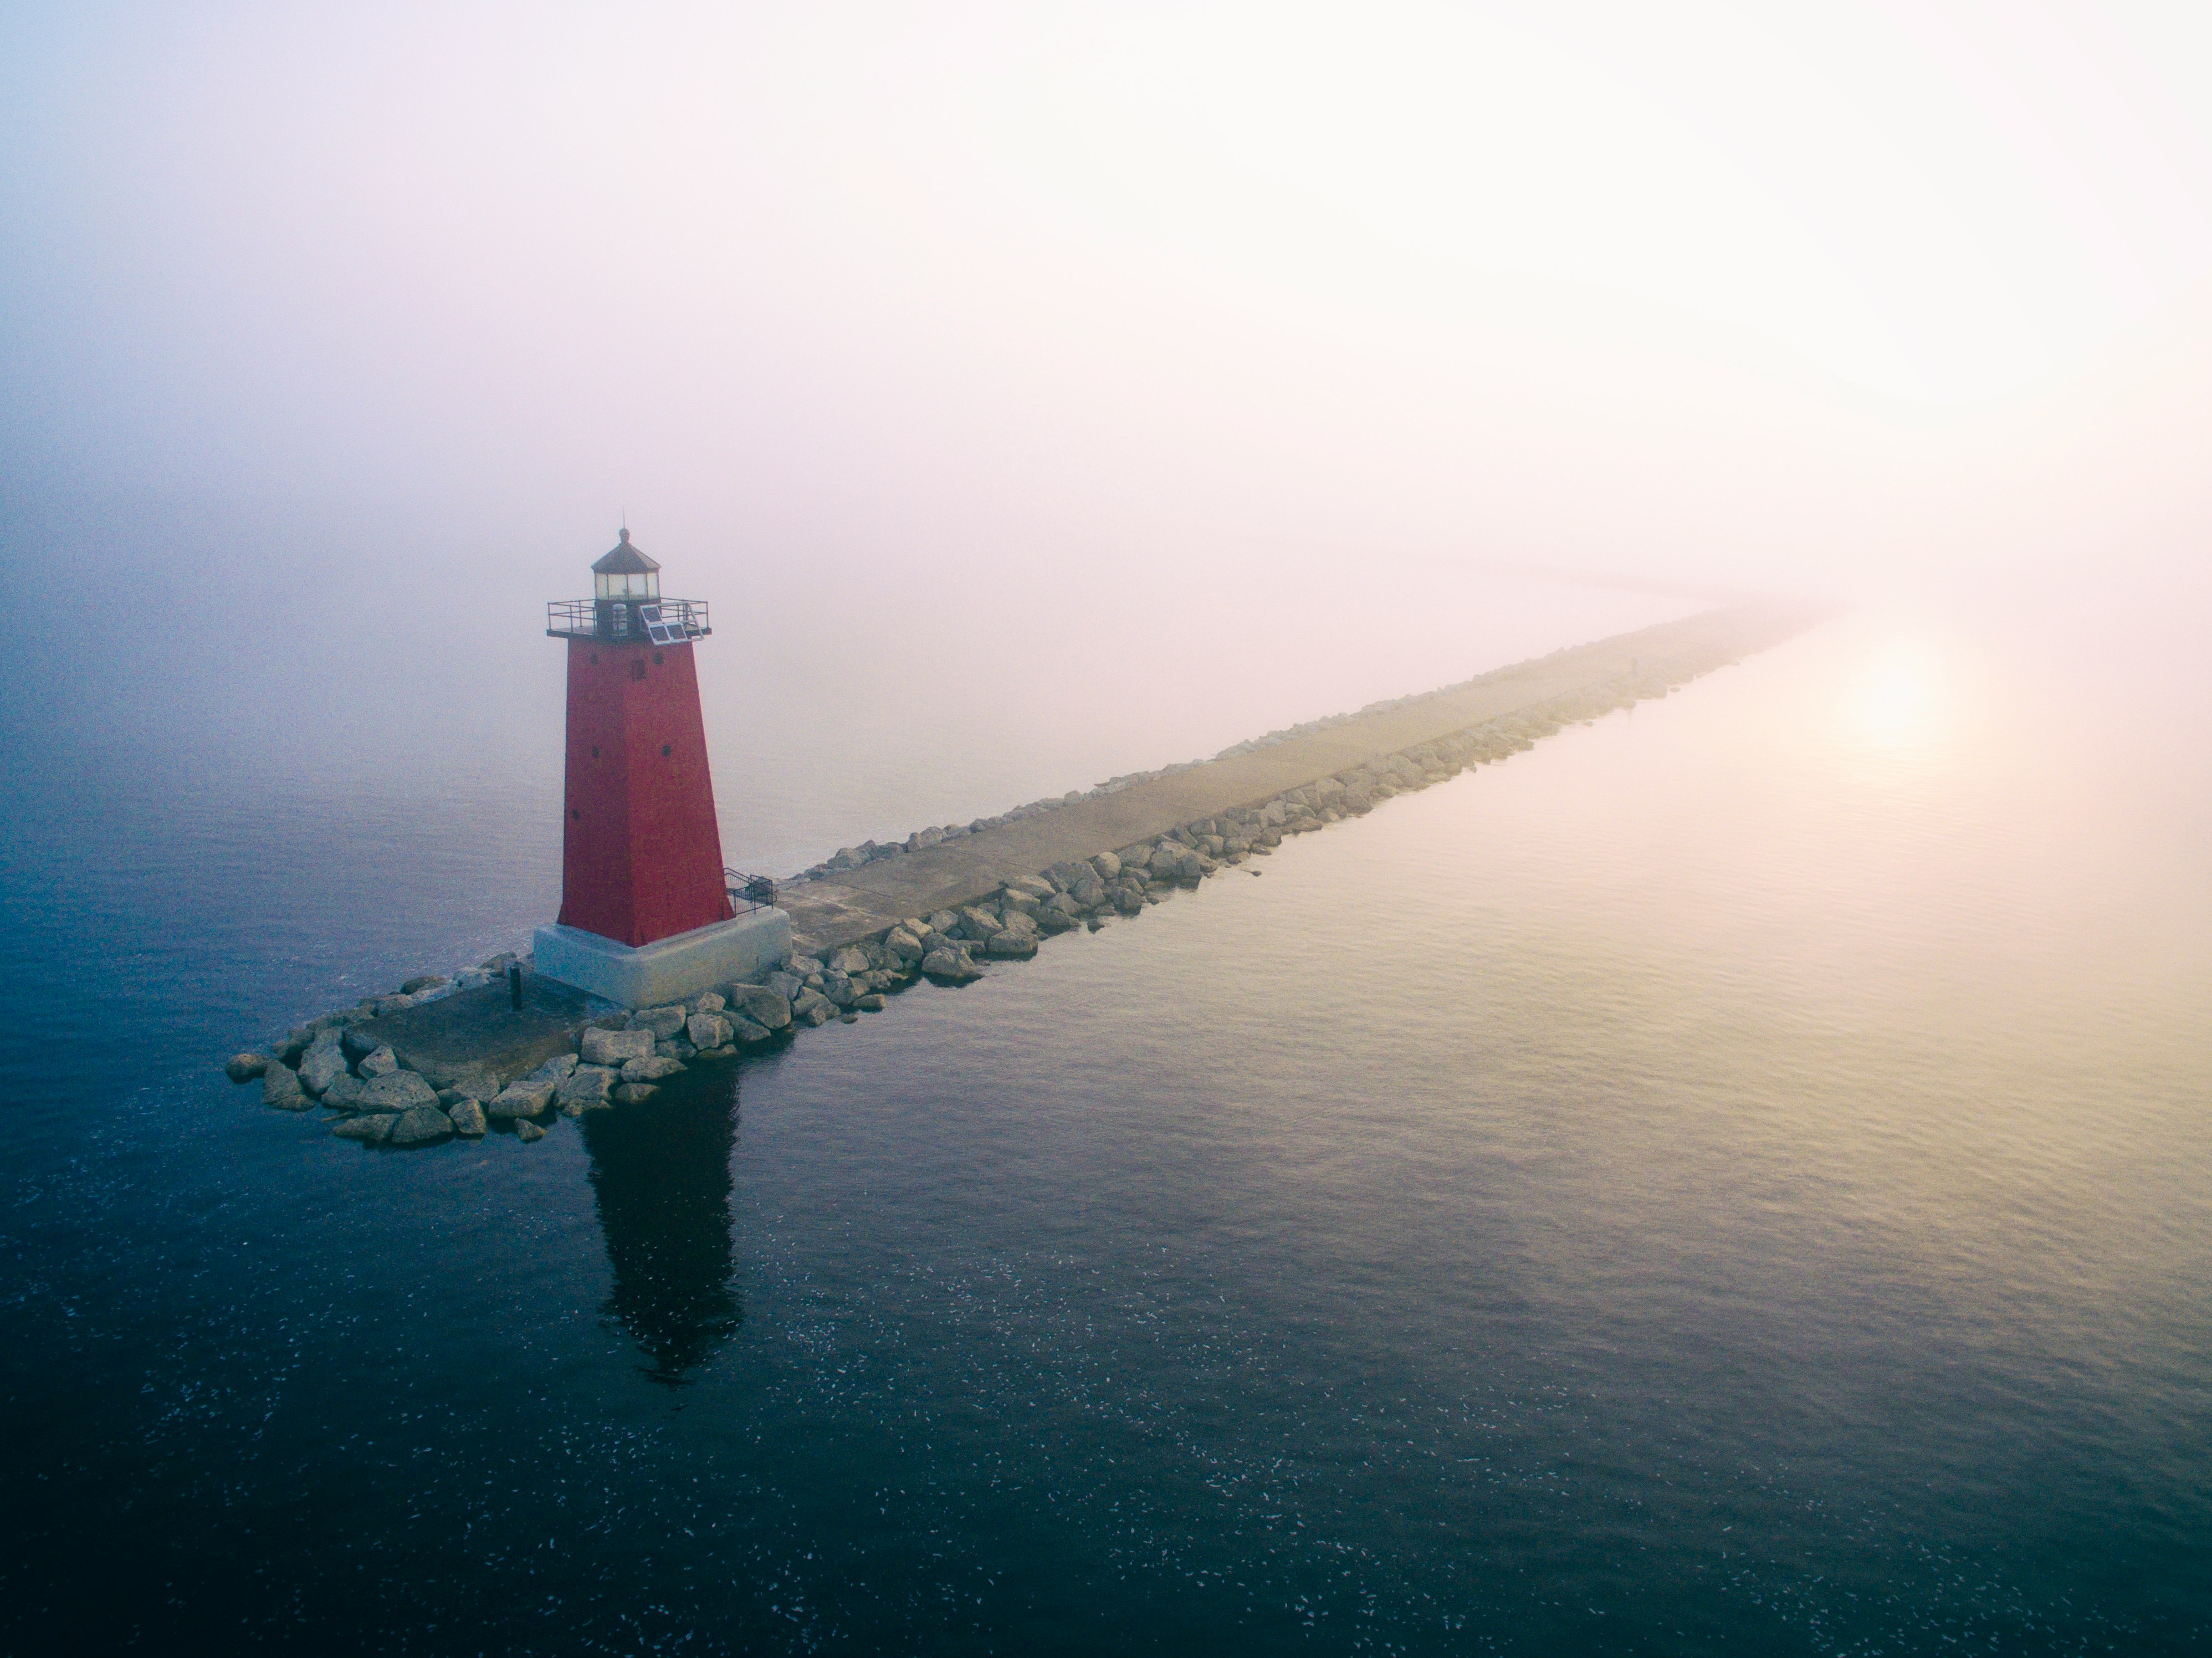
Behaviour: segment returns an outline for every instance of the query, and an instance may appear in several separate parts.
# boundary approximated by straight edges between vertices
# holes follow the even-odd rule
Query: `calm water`
[[[544,775],[466,791],[392,767],[312,789],[173,754],[18,763],[1,884],[9,1153],[0,1169],[8,1544],[0,1552],[0,1641],[9,1649],[574,1651],[2183,1652],[2212,1646],[2212,756],[2203,709],[2139,677],[2093,676],[1997,635],[1863,616],[1350,824],[963,991],[916,988],[884,1013],[523,1147],[508,1137],[416,1155],[369,1154],[229,1090],[210,1060],[333,999],[506,944],[550,907]],[[835,843],[793,816],[763,846]]]

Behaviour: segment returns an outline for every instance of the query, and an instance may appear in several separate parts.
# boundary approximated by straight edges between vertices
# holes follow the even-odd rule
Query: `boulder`
[[[789,971],[775,971],[764,975],[761,987],[788,1002],[795,998],[803,983],[801,977]]]
[[[554,1096],[563,1108],[572,1105],[585,1106],[605,1103],[616,1078],[616,1071],[605,1066],[587,1065],[580,1066],[558,1085]]]
[[[948,947],[933,950],[922,959],[921,967],[922,973],[934,979],[957,982],[980,976],[980,971],[964,954]]]
[[[1057,888],[1052,881],[1036,877],[1018,877],[1006,883],[1007,890],[1042,901],[1053,896]]]
[[[1019,937],[1035,937],[1045,909],[1041,907],[1036,914],[1024,914],[1018,911],[1009,914],[1003,925],[1002,932]],[[1055,899],[1056,902],[1066,902],[1064,895]]]
[[[271,1062],[268,1057],[261,1054],[241,1052],[233,1056],[225,1063],[224,1071],[234,1084],[242,1084],[262,1078]]]
[[[693,1004],[694,1015],[706,1013],[720,1013],[727,1005],[727,999],[721,994],[711,991],[701,994]]]
[[[859,997],[854,1005],[855,1011],[870,1012],[884,1011],[885,1005],[884,999],[880,993],[872,993]]]
[[[582,1058],[585,1062],[595,1066],[616,1067],[630,1060],[649,1057],[653,1050],[654,1033],[644,1029],[612,1031],[594,1029],[582,1033]]]
[[[969,906],[963,908],[959,913],[959,929],[971,939],[986,939],[1002,930],[1004,923],[996,916],[979,907]]]
[[[332,1135],[373,1144],[381,1143],[387,1139],[399,1118],[397,1114],[381,1114],[352,1117],[335,1123],[331,1130]]]
[[[510,1084],[486,1106],[487,1115],[495,1118],[520,1118],[538,1115],[547,1108],[559,1084],[555,1078],[532,1076]]]
[[[366,1058],[383,1044],[373,1024],[349,1026],[343,1034],[341,1039],[342,1049],[349,1059],[356,1061]]]
[[[521,1120],[515,1122],[515,1136],[518,1140],[526,1144],[543,1139],[545,1131],[536,1124],[526,1120]]]
[[[340,1073],[322,1093],[321,1102],[325,1108],[354,1111],[364,1108],[367,1090],[365,1084],[349,1074]]]
[[[271,1063],[265,1070],[262,1078],[264,1103],[274,1108],[304,1111],[310,1102],[301,1089],[297,1074],[282,1063]]]
[[[1045,933],[1054,934],[1072,930],[1080,925],[1078,916],[1071,913],[1054,909],[1047,909],[1040,912],[1036,922],[1037,927]],[[994,946],[998,941],[994,940],[991,942]],[[994,950],[991,953],[1000,953]]]
[[[327,1044],[319,1040],[302,1056],[299,1073],[301,1085],[308,1092],[320,1098],[337,1078],[347,1075],[347,1063],[334,1035]]]
[[[455,1126],[446,1114],[433,1105],[412,1108],[401,1114],[392,1125],[385,1143],[396,1146],[416,1145],[441,1142],[453,1136]]]
[[[769,1031],[781,1029],[789,1024],[792,1016],[789,996],[766,987],[733,987],[731,1006],[736,1013]]]
[[[726,1044],[716,1048],[700,1050],[695,1057],[697,1061],[707,1062],[716,1062],[735,1059],[738,1050],[734,1045]]]
[[[649,1099],[659,1091],[657,1086],[649,1083],[623,1083],[616,1087],[613,1092],[614,1099],[623,1104],[639,1104]]]
[[[388,1043],[381,1044],[358,1062],[359,1074],[365,1079],[388,1075],[399,1069],[395,1052]]]
[[[686,1023],[686,1036],[694,1047],[702,1051],[723,1046],[729,1042],[730,1023],[718,1013],[694,1013]]]
[[[827,964],[830,969],[849,976],[868,971],[871,963],[866,952],[860,949],[848,946],[835,951]]]
[[[887,934],[884,942],[886,951],[900,963],[917,963],[926,952],[919,938],[902,926],[893,929]]]
[[[443,975],[423,975],[409,979],[401,986],[401,993],[413,996],[422,991],[447,985],[450,981]]]
[[[465,1097],[449,1111],[448,1115],[455,1133],[465,1137],[479,1137],[487,1132],[488,1124],[482,1104],[475,1099]]]
[[[1106,884],[1094,874],[1090,874],[1077,882],[1064,896],[1070,899],[1077,909],[1083,911],[1092,910],[1106,901]]]
[[[684,1072],[684,1066],[676,1060],[658,1056],[631,1060],[623,1064],[619,1072],[621,1081],[628,1083],[656,1081]]]
[[[993,936],[984,945],[987,953],[995,957],[1000,957],[1018,959],[1027,959],[1035,957],[1038,947],[1037,939],[1033,934],[1018,933],[1008,929]]]
[[[798,1021],[817,1028],[835,1016],[838,1011],[836,1004],[824,995],[810,989],[803,989],[793,1005],[793,1017]]]
[[[632,1014],[629,1029],[648,1030],[656,1039],[672,1037],[683,1029],[687,1015],[681,1006],[668,1005],[640,1010]]]
[[[1092,868],[1103,884],[1110,884],[1121,876],[1122,865],[1121,859],[1111,851],[1098,853],[1090,860]]]
[[[950,933],[958,924],[960,917],[953,910],[940,910],[933,913],[927,918],[930,930],[939,933]]]
[[[405,1111],[420,1107],[435,1108],[437,1096],[426,1079],[415,1072],[394,1071],[366,1080],[357,1108],[372,1112]]]

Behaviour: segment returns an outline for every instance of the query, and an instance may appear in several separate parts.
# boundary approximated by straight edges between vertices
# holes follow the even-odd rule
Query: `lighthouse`
[[[726,878],[695,663],[695,646],[712,633],[706,602],[667,598],[660,592],[660,565],[632,542],[625,526],[616,546],[592,565],[592,597],[548,604],[547,635],[565,641],[567,703],[562,907],[556,924],[537,930],[533,955],[538,973],[633,1008],[672,1002],[775,965],[789,956],[791,927],[785,912],[750,900],[734,904]]]

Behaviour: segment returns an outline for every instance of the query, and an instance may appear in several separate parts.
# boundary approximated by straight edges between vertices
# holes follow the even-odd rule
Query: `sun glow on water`
[[[1849,695],[1844,723],[1859,746],[1889,754],[1931,747],[1945,734],[1955,718],[1954,696],[1943,663],[1932,651],[1915,641],[1898,638],[1878,648]]]

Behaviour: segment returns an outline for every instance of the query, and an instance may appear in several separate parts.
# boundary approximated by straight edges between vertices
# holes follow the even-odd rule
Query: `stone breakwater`
[[[1479,766],[1500,763],[1560,729],[1655,696],[1808,626],[1810,611],[1721,610],[1543,659],[1456,686],[1241,743],[1211,762],[1170,768],[972,824],[921,830],[900,844],[845,848],[779,895],[794,918],[796,951],[782,967],[666,1006],[625,1011],[531,977],[525,1009],[512,1010],[506,974],[530,958],[508,953],[448,975],[426,975],[293,1030],[265,1053],[234,1055],[225,1069],[276,1110],[327,1112],[332,1134],[379,1147],[421,1147],[505,1128],[532,1142],[563,1118],[646,1101],[683,1072],[885,1008],[887,997],[922,979],[957,986],[1036,956],[1047,939],[1127,920],[1207,879],[1272,854],[1286,837],[1317,832]],[[1223,805],[1261,759],[1297,771],[1376,730],[1404,732],[1410,725],[1421,738],[1251,799]],[[1209,809],[1120,843],[1079,849],[1116,819],[1152,817],[1197,798]],[[945,899],[885,920],[885,905],[917,894]],[[1073,837],[1079,853],[1018,866]],[[1116,795],[1107,815],[1073,809]],[[991,844],[988,857],[956,849],[961,841]],[[1053,819],[1042,838],[1032,820]]]

